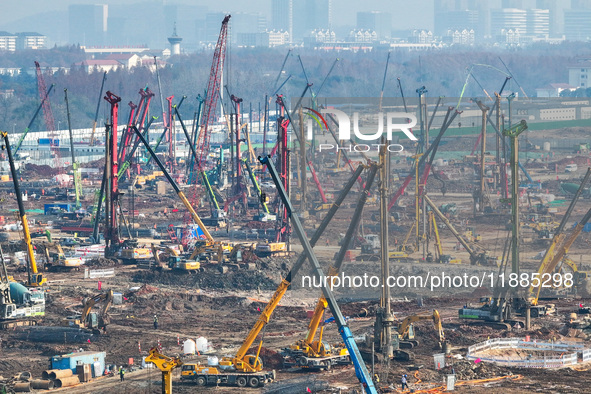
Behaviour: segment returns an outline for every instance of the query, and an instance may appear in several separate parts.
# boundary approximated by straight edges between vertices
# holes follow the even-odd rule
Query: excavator
[[[443,349],[446,345],[445,336],[443,329],[439,312],[435,309],[431,315],[411,315],[404,319],[400,324],[397,329],[400,341],[400,347],[402,348],[418,346],[419,342],[415,338],[413,323],[424,320],[433,320],[435,330],[437,331],[439,343],[439,348]]]
[[[145,363],[153,363],[162,373],[162,394],[172,394],[172,371],[176,368],[183,366],[183,363],[179,357],[173,357],[167,356],[163,354],[157,348],[153,348],[149,350],[149,354],[145,359]]]
[[[62,326],[73,327],[84,329],[89,329],[98,334],[102,331],[105,332],[109,321],[108,315],[107,313],[113,301],[113,290],[106,291],[108,292],[98,294],[93,297],[83,300],[83,313],[79,316],[72,316],[65,318],[62,322]],[[100,311],[101,312],[91,312],[92,308],[99,302],[104,303]]]

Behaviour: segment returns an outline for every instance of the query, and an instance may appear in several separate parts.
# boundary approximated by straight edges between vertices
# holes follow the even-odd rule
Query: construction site
[[[8,133],[0,124],[0,352],[0,386],[4,392],[134,393],[251,392],[273,393],[504,392],[588,393],[591,379],[591,262],[589,258],[591,203],[590,102],[585,98],[529,99],[506,69],[492,95],[483,89],[481,97],[428,97],[428,86],[403,90],[403,85],[385,87],[391,56],[387,53],[379,98],[323,98],[323,81],[307,81],[295,98],[280,94],[286,62],[298,62],[307,80],[304,62],[289,51],[257,114],[223,83],[229,15],[223,19],[215,49],[204,96],[164,98],[157,67],[154,85],[139,87],[137,97],[120,97],[104,73],[92,127],[77,129],[71,126],[68,89],[51,94],[40,65],[36,63],[39,103],[30,116],[44,119],[44,131]],[[63,101],[69,114],[67,130],[56,128],[51,106]],[[183,119],[179,107],[195,106],[193,119]],[[108,115],[104,125],[98,124],[99,107]],[[475,79],[479,68],[471,67],[466,80]]]

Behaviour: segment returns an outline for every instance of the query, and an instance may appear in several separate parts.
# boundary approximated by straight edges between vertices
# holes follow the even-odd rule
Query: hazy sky
[[[355,25],[356,12],[366,10],[387,11],[393,14],[393,29],[404,29],[417,27],[432,28],[433,22],[433,0],[416,0],[412,1],[398,0],[332,0],[333,18],[333,25]],[[26,18],[41,13],[46,13],[52,11],[67,11],[68,5],[73,4],[132,4],[142,2],[142,0],[0,0],[0,30],[6,30],[5,25],[11,25],[20,19]],[[262,12],[270,21],[271,13],[270,8],[271,0],[227,0],[223,1],[191,0],[160,0],[153,3],[202,5],[208,7],[210,11],[245,12]],[[40,31],[33,26],[22,26],[21,31]]]

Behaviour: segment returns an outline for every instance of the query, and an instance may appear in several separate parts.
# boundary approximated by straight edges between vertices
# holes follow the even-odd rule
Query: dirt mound
[[[137,273],[133,276],[132,280],[136,282],[180,286],[187,288],[216,289],[249,290],[274,290],[278,286],[275,282],[259,271],[242,271],[225,274],[200,273],[196,274],[190,274],[171,272],[157,272],[143,271]]]
[[[283,367],[283,356],[277,352],[266,347],[262,347],[259,356],[262,359],[263,365],[266,370],[271,369],[279,369]],[[258,350],[258,346],[254,346],[248,350],[247,354],[257,355],[256,354]]]
[[[25,164],[25,171],[24,175],[33,175],[46,177],[50,176],[54,176],[58,174],[60,170],[51,167],[47,165],[38,165],[30,163]]]
[[[89,267],[111,267],[119,265],[116,261],[109,259],[98,257],[99,258],[95,258],[85,261],[85,265]]]

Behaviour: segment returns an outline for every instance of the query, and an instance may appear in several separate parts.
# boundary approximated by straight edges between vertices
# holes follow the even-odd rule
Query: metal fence
[[[527,368],[560,368],[578,363],[578,353],[582,353],[582,362],[591,360],[591,349],[585,349],[582,344],[577,344],[531,341],[525,341],[521,339],[509,338],[496,338],[468,347],[467,359],[493,362],[500,365]],[[563,353],[557,358],[551,358],[552,356],[541,358],[514,359],[497,357],[487,357],[479,356],[478,353],[489,350],[500,350],[503,349],[512,349],[559,352]]]

